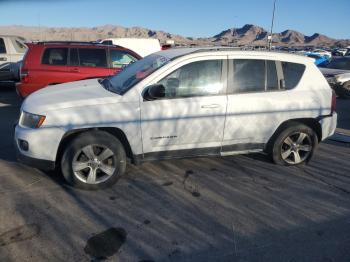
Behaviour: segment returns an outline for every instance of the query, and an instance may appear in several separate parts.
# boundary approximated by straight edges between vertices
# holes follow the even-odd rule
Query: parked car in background
[[[345,56],[348,51],[346,48],[336,48],[338,49],[334,49],[332,52],[332,56]]]
[[[324,65],[320,68],[322,73],[323,73],[327,80],[338,96],[345,98],[350,98],[350,57],[340,57],[336,58],[333,58],[329,63]]]
[[[93,78],[99,78],[113,75],[121,71],[123,67],[140,59],[139,55],[132,51],[123,47],[111,45],[96,44],[81,42],[41,42],[28,44],[29,49],[23,61],[23,65],[21,71],[21,83],[17,85],[17,92],[21,97],[25,97],[34,92],[49,85],[56,85],[62,83]]]
[[[27,50],[27,46],[24,44],[25,40],[24,38],[17,36],[4,35],[0,35],[0,81],[19,80],[19,71],[22,59],[24,55]]]
[[[315,63],[318,67],[319,66],[323,64],[325,64],[329,62],[329,60],[328,56],[320,55],[316,53],[313,53],[309,52],[304,54],[307,55],[305,56],[315,59]]]
[[[101,44],[110,45],[116,45],[121,46],[125,48],[127,48],[133,51],[142,57],[146,57],[148,55],[159,51],[163,49],[162,48],[158,39],[148,38],[110,38],[99,41]]]
[[[15,140],[21,162],[44,169],[60,167],[67,182],[74,186],[87,189],[105,188],[115,183],[125,172],[128,157],[135,164],[152,160],[201,156],[225,156],[253,152],[267,152],[277,165],[298,165],[310,161],[318,143],[332,135],[336,127],[335,97],[326,80],[311,59],[291,54],[255,51],[236,51],[230,48],[179,48],[158,52],[132,64],[116,75],[102,80],[94,79],[48,87],[29,96],[22,105],[19,123],[15,129]]]
[[[332,53],[329,51],[328,51],[321,49],[315,49],[310,53],[318,54],[324,56],[328,56],[326,57],[330,58],[332,57]]]

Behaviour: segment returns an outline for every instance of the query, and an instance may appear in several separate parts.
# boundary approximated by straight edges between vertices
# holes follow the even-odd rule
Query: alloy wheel
[[[88,145],[79,150],[75,155],[72,162],[72,169],[74,174],[76,178],[85,183],[90,184],[97,184],[105,181],[111,177],[114,173],[117,167],[116,162],[115,155],[112,150],[102,145]]]
[[[302,132],[296,132],[286,137],[282,144],[281,149],[281,158],[286,162],[289,164],[294,165],[299,164],[306,160],[310,155],[313,149],[312,140],[309,134]]]

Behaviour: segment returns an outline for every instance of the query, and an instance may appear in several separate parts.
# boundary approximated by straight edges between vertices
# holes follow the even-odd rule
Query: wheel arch
[[[59,145],[56,157],[56,164],[58,164],[61,159],[65,149],[69,143],[79,135],[90,131],[104,131],[112,135],[117,138],[121,142],[124,147],[127,156],[131,161],[133,164],[135,161],[134,156],[129,142],[125,134],[121,129],[113,127],[101,127],[97,128],[91,128],[77,129],[71,130],[66,133],[65,134],[61,140]]]
[[[303,124],[307,126],[313,130],[316,134],[319,143],[322,139],[322,128],[320,123],[314,118],[295,118],[297,119],[292,119],[282,122],[278,127],[270,138],[267,144],[266,143],[265,151],[270,152],[272,148],[273,144],[274,141],[281,132],[287,128],[293,125],[298,124]]]

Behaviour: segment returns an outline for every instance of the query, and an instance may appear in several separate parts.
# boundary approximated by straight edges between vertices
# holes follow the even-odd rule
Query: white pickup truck
[[[17,36],[4,35],[0,35],[0,81],[9,80],[19,80],[19,72],[20,64],[27,49],[27,46],[24,44],[25,40],[24,38]]]

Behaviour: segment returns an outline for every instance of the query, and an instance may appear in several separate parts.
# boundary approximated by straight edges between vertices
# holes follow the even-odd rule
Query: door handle
[[[219,104],[209,104],[207,105],[202,105],[201,108],[205,108],[209,109],[221,107],[220,106]]]
[[[70,69],[70,72],[79,72],[79,69],[77,68],[72,68],[74,69]]]
[[[7,58],[5,57],[0,57],[0,61],[7,61]]]

